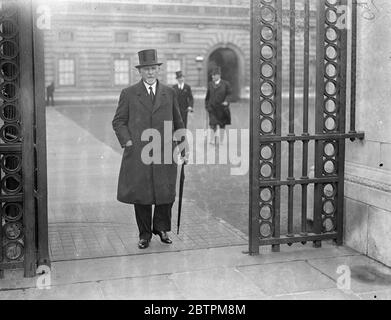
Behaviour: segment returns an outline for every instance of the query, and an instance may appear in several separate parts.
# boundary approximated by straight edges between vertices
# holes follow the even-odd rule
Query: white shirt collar
[[[156,91],[157,81],[152,85],[150,85],[144,81],[143,82],[147,90],[147,91],[149,95],[150,89],[148,88],[152,86],[152,88],[154,95],[156,95]]]
[[[178,86],[180,90],[183,90],[184,86],[184,83],[180,84],[178,82]]]
[[[221,81],[221,79],[220,79],[214,83],[216,84],[214,85],[219,85]]]

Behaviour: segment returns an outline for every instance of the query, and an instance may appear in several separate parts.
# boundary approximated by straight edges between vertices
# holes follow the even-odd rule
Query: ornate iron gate
[[[34,277],[38,263],[49,265],[47,233],[46,146],[44,90],[43,57],[43,48],[41,36],[34,25],[33,5],[31,0],[19,0],[17,1],[1,1],[0,16],[0,115],[0,143],[1,187],[0,199],[1,203],[0,228],[0,278],[4,269],[24,268],[25,277]]]
[[[323,240],[335,240],[338,245],[342,245],[343,237],[345,141],[349,139],[364,138],[364,133],[355,133],[354,110],[354,100],[351,106],[351,133],[346,133],[346,120],[347,30],[347,0],[252,0],[252,51],[251,142],[250,239],[249,249],[251,254],[258,254],[260,245],[271,245],[274,251],[279,251],[282,244],[304,243],[312,241],[318,248]],[[316,75],[316,89],[310,86],[311,75]],[[353,32],[352,56],[354,59],[355,43],[355,28]],[[310,158],[314,165],[314,175],[310,176]],[[311,53],[316,63],[311,73]],[[313,207],[307,206],[313,193]],[[356,18],[356,6],[353,6],[353,18]],[[311,44],[315,44],[315,53],[311,51]],[[354,73],[355,58],[351,66]],[[298,40],[303,45],[298,49]],[[302,77],[297,77],[295,73],[301,73]],[[308,219],[312,213],[314,219]],[[308,226],[308,220],[314,223]],[[301,169],[298,174],[294,169]],[[352,97],[355,91],[353,86]]]

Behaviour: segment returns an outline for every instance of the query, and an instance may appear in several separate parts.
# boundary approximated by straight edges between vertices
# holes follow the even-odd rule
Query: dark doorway
[[[239,71],[238,58],[236,54],[232,49],[226,48],[220,48],[211,53],[209,58],[208,65],[208,80],[211,81],[211,77],[210,73],[211,69],[217,66],[221,67],[222,73],[222,78],[230,83],[233,89],[233,93],[232,97],[234,101],[238,100],[240,96],[239,77]]]

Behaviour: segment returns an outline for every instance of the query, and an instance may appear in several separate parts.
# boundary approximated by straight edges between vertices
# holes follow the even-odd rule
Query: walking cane
[[[178,213],[177,226],[177,234],[179,234],[180,224],[181,220],[182,202],[183,196],[184,182],[185,178],[184,169],[185,165],[185,161],[184,161],[181,168],[180,178],[179,193]]]

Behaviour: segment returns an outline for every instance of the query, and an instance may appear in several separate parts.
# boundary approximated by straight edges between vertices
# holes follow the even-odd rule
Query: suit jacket
[[[173,86],[175,92],[178,100],[179,105],[182,118],[185,124],[186,127],[187,125],[187,121],[188,107],[192,107],[193,109],[194,103],[194,99],[193,97],[191,88],[188,84],[184,84],[184,86],[182,90],[179,89],[179,85],[178,84]]]
[[[172,136],[165,137],[164,122],[172,123],[172,132],[184,128],[176,97],[173,89],[164,85],[159,82],[156,89],[155,103],[153,104],[147,91],[142,81],[135,85],[125,89],[121,93],[117,109],[112,122],[113,128],[122,147],[130,140],[134,143],[130,148],[125,146],[119,176],[117,198],[120,202],[132,204],[169,204],[175,202],[176,190],[177,165],[172,157],[175,146],[172,142]],[[147,129],[155,129],[161,137],[161,143],[158,143],[156,148],[151,151],[144,148],[150,144],[149,135],[142,137]],[[151,153],[157,160],[151,164],[145,163],[142,159],[142,152]],[[154,142],[160,142],[159,139],[154,138]],[[167,159],[171,159],[172,164],[168,163]]]

